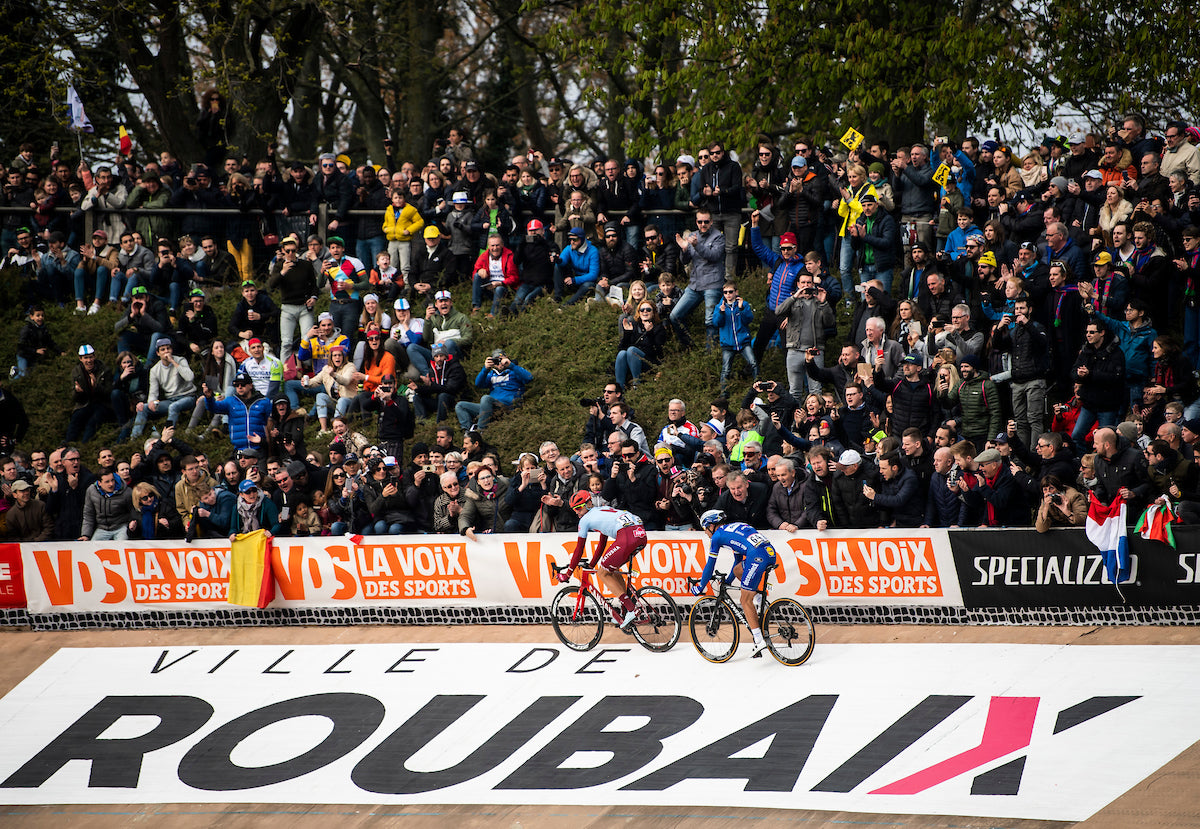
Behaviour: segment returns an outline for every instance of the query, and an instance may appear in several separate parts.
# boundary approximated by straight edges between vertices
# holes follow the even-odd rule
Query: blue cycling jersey
[[[745,560],[742,577],[744,586],[756,587],[760,568],[752,565],[762,562],[773,564],[776,554],[772,545],[755,527],[742,522],[734,522],[723,525],[714,532],[711,538],[707,561],[701,577],[700,588],[702,592],[711,578],[719,552],[724,547],[730,548],[734,554],[735,565]],[[753,584],[748,583],[751,573],[754,573]]]

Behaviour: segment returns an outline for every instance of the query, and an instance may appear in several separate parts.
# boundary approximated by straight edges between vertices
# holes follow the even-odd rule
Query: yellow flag
[[[950,168],[947,164],[943,163],[939,165],[932,177],[933,181],[943,188],[945,187],[951,172]]]
[[[238,535],[231,545],[227,603],[244,606],[262,608],[266,607],[274,597],[274,579],[270,564],[271,539],[266,530],[260,530]]]
[[[853,128],[848,128],[844,135],[840,138],[840,143],[847,147],[849,151],[854,152],[864,139],[864,135]]]

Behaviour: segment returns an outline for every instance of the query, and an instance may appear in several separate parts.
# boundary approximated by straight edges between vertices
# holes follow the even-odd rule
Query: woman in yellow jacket
[[[842,187],[838,207],[838,213],[843,219],[839,232],[841,243],[839,259],[839,269],[843,290],[843,295],[849,305],[853,294],[853,283],[852,274],[854,255],[853,247],[847,237],[849,226],[856,222],[863,211],[860,199],[868,193],[878,198],[878,193],[870,182],[865,168],[859,164],[852,164],[847,171],[847,185]]]
[[[393,189],[391,196],[391,205],[385,209],[383,225],[384,234],[388,242],[388,250],[397,268],[404,276],[407,284],[411,269],[411,243],[413,238],[421,233],[425,225],[424,220],[414,206],[406,204],[405,193],[399,187]]]

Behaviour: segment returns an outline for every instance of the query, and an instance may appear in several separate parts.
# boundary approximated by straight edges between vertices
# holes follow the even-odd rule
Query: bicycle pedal
[[[751,653],[751,658],[761,658],[764,652],[768,646],[766,641],[764,640],[754,644]]]

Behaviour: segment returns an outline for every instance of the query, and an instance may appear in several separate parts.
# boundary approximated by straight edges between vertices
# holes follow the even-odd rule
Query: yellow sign
[[[951,172],[950,167],[946,164],[942,162],[935,172],[932,177],[933,181],[943,188],[945,187]]]
[[[863,134],[852,128],[848,128],[844,135],[841,137],[840,142],[852,152],[863,142],[864,138]]]

